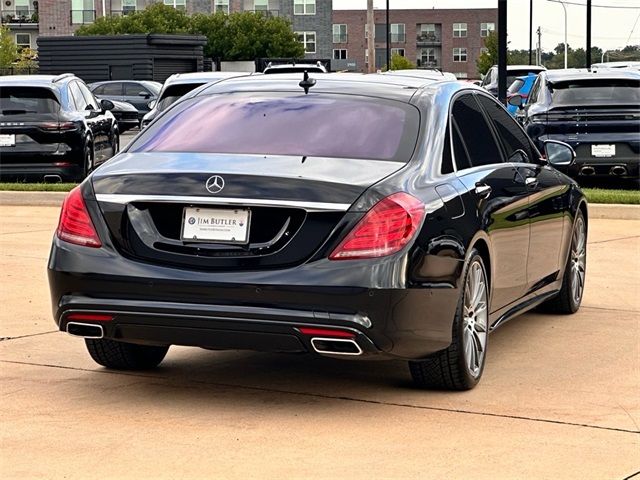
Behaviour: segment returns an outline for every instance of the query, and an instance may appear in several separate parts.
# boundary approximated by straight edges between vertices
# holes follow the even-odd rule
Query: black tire
[[[85,339],[88,352],[94,361],[101,365],[111,369],[124,370],[141,370],[155,368],[162,362],[170,346],[151,346],[134,344],[116,341],[109,339]]]
[[[587,225],[583,213],[579,210],[573,225],[571,243],[568,254],[560,292],[555,296],[540,305],[539,310],[545,312],[559,314],[573,314],[579,309],[582,299],[584,291],[584,281],[586,278],[586,253]],[[574,294],[574,285],[576,278],[572,273],[572,269],[576,259],[575,250],[577,247],[576,242],[577,238],[576,233],[579,228],[584,228],[584,245],[582,275],[582,282],[579,296],[576,298]]]
[[[452,344],[446,349],[438,352],[422,360],[409,362],[410,372],[415,385],[421,388],[427,388],[457,390],[467,390],[476,386],[480,380],[483,372],[486,359],[486,350],[488,343],[488,331],[489,291],[486,271],[483,260],[478,251],[473,249],[465,266],[463,277],[463,286],[452,326]],[[484,320],[484,344],[482,348],[482,353],[477,370],[472,372],[468,365],[469,356],[465,348],[465,334],[464,330],[470,326],[464,316],[466,298],[468,287],[468,278],[471,274],[473,265],[479,265],[483,284],[485,303],[484,310],[486,314]],[[475,319],[477,312],[472,312],[471,317]],[[472,271],[477,272],[475,266]],[[471,326],[471,329],[480,327]],[[481,326],[480,320],[477,325]]]
[[[81,172],[77,180],[79,182],[85,179],[91,172],[93,168],[94,158],[94,153],[93,148],[91,143],[87,142],[84,147],[82,161]]]
[[[118,152],[120,148],[120,137],[118,132],[114,132],[112,138],[111,144],[112,148],[112,156],[115,156]]]

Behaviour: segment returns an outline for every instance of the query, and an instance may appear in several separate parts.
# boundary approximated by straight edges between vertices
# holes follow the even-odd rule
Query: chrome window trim
[[[348,211],[352,204],[344,203],[310,202],[287,200],[280,200],[245,198],[213,197],[197,196],[148,195],[140,194],[96,194],[96,198],[98,202],[103,202],[121,204],[126,204],[134,202],[169,203],[182,203],[214,205],[251,206],[290,207],[303,209],[310,212],[315,211],[338,212]]]

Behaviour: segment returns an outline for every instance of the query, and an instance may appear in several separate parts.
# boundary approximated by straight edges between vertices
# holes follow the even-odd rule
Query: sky
[[[620,48],[628,44],[640,45],[640,0],[592,0],[592,45],[600,47],[604,50]],[[564,11],[562,5],[548,0],[533,0],[534,49],[536,44],[535,31],[540,25],[542,33],[542,49],[549,52],[559,43],[564,43]],[[508,0],[508,35],[510,49],[529,49],[528,31],[529,0]],[[390,9],[421,8],[497,8],[497,0],[390,0]],[[566,5],[568,28],[568,44],[574,48],[585,48],[586,16],[586,7],[575,5]],[[366,0],[333,0],[333,9],[366,9]],[[385,8],[386,0],[374,0],[374,8]],[[586,0],[566,0],[570,2],[586,5]],[[633,8],[600,8],[595,5],[626,7]]]

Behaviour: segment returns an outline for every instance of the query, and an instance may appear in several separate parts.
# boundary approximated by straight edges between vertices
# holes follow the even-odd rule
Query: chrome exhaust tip
[[[327,355],[341,355],[358,356],[363,354],[362,350],[355,340],[349,339],[328,338],[322,337],[315,337],[311,339],[311,344],[316,353]]]
[[[627,171],[626,167],[622,166],[615,166],[611,168],[610,173],[611,175],[618,176],[626,175]]]
[[[62,183],[62,179],[60,175],[54,175],[44,175],[43,179],[44,183]]]
[[[591,166],[584,166],[580,169],[580,173],[581,175],[590,176],[595,174],[595,168],[594,168]]]
[[[99,339],[104,337],[103,327],[100,325],[91,324],[74,322],[69,322],[66,326],[66,332],[73,336],[85,338],[95,339]]]

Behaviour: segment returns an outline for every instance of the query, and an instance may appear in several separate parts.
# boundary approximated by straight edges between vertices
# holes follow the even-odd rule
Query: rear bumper
[[[81,166],[62,160],[48,163],[20,163],[4,164],[0,165],[0,178],[7,179],[32,179],[42,181],[45,176],[58,176],[63,180],[71,180],[79,177],[82,171]]]
[[[54,318],[60,329],[65,332],[69,314],[75,312],[112,313],[113,320],[101,323],[106,338],[139,343],[188,345],[216,349],[245,349],[269,351],[312,352],[310,337],[300,334],[299,327],[339,328],[353,333],[363,355],[380,355],[397,358],[418,359],[445,348],[451,343],[452,324],[458,299],[458,290],[454,288],[383,288],[372,284],[372,278],[385,268],[382,261],[368,265],[358,262],[316,262],[285,270],[273,271],[205,272],[162,267],[130,260],[106,249],[90,249],[66,244],[55,238],[49,263],[49,278]],[[345,280],[344,269],[351,270],[351,277]]]

